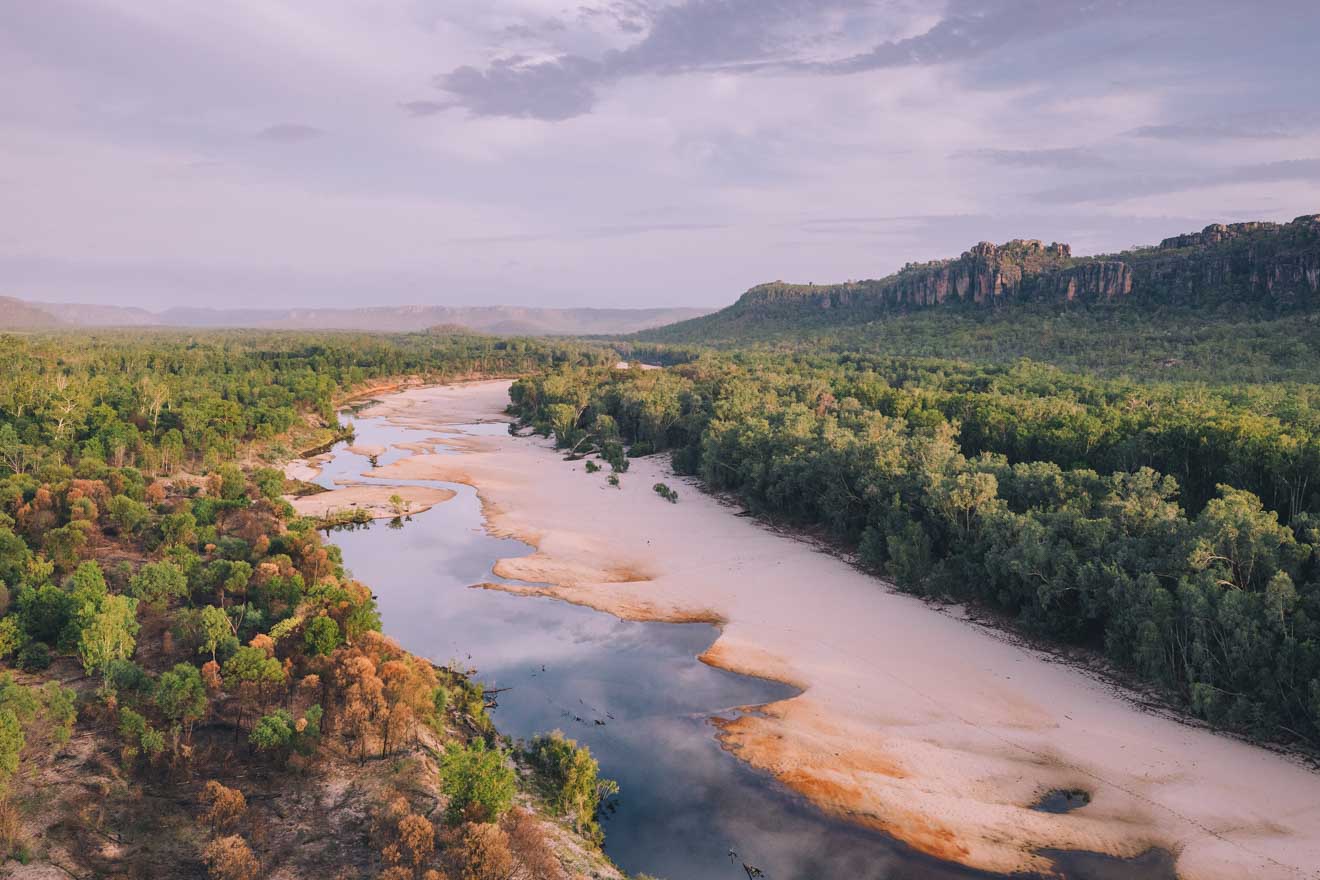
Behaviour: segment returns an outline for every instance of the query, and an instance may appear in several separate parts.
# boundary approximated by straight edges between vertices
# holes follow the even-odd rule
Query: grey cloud
[[[646,29],[646,36],[626,49],[609,52],[596,61],[573,54],[534,63],[493,62],[484,70],[467,66],[437,77],[436,83],[475,115],[496,115],[560,120],[591,112],[599,88],[624,77],[715,69],[748,72],[770,69],[836,75],[907,66],[944,64],[979,57],[1010,43],[1093,25],[1119,13],[1141,8],[1135,0],[954,0],[943,19],[921,35],[879,44],[867,52],[832,60],[800,58],[799,53],[819,42],[821,34],[807,31],[824,13],[873,8],[876,0],[690,0],[656,9],[640,3],[580,8],[580,16],[613,15],[625,31]]]
[[[1297,137],[1320,128],[1320,113],[1307,110],[1287,110],[1232,114],[1181,121],[1164,124],[1143,126],[1129,133],[1138,137],[1175,141],[1210,141],[1230,139],[1277,139]]]
[[[605,6],[582,6],[578,8],[578,17],[585,19],[602,17],[610,19],[616,28],[623,33],[638,34],[645,32],[657,10],[657,4],[648,0],[616,0]]]
[[[1050,168],[1070,170],[1103,166],[1109,164],[1108,160],[1091,151],[1079,148],[1055,148],[1053,149],[1027,149],[1023,150],[993,149],[964,150],[953,154],[952,158],[976,160],[1003,166],[1033,168]]]
[[[980,56],[1012,42],[1022,41],[1057,31],[1084,27],[1092,23],[1102,14],[1111,14],[1133,6],[1131,0],[1069,0],[1019,0],[1013,2],[989,2],[985,0],[956,0],[950,7],[945,17],[925,33],[913,37],[882,43],[870,50],[845,59],[803,66],[831,73],[853,73],[870,70],[919,65],[937,65]]]
[[[640,24],[640,15],[649,16],[650,26],[644,38],[625,49],[607,52],[598,61],[572,54],[545,61],[508,58],[494,60],[483,70],[468,65],[437,77],[435,83],[473,114],[561,120],[588,113],[595,104],[598,88],[623,77],[725,68],[734,64],[758,67],[784,59],[798,44],[790,31],[825,11],[865,7],[873,0],[690,0],[653,11],[643,6],[630,7],[635,17],[625,20]],[[611,14],[609,10],[583,8],[583,15]]]
[[[401,107],[414,117],[424,117],[434,115],[455,106],[453,102],[440,102],[425,100],[417,100],[401,103]]]
[[[257,133],[257,137],[263,140],[279,143],[295,143],[307,141],[322,136],[325,132],[312,126],[298,123],[280,123],[266,128]]]
[[[549,18],[535,24],[520,24],[508,25],[501,31],[501,35],[510,39],[530,40],[566,30],[567,26],[561,19]]]
[[[1149,175],[1106,181],[1092,181],[1043,191],[1035,194],[1034,198],[1041,202],[1063,204],[1087,202],[1112,203],[1138,197],[1167,194],[1224,185],[1247,183],[1271,183],[1296,180],[1320,181],[1320,159],[1313,158],[1280,161],[1239,167],[1198,175],[1166,176]]]
[[[476,115],[538,118],[551,121],[567,119],[588,112],[596,100],[594,86],[602,71],[600,63],[573,56],[565,56],[552,61],[524,65],[519,59],[498,59],[483,71],[467,65],[437,78],[437,85],[454,96],[457,102]]]

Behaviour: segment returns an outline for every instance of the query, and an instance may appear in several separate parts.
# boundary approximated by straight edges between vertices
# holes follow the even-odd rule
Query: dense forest
[[[675,363],[663,372],[565,367],[514,384],[513,400],[521,416],[573,448],[671,453],[677,471],[696,476],[709,490],[733,493],[759,515],[820,530],[857,554],[860,564],[924,595],[971,599],[1012,614],[1032,633],[1094,649],[1207,720],[1264,736],[1314,744],[1320,741],[1320,420],[1316,385],[1213,386],[1092,378],[1032,362],[975,366],[956,361],[845,354],[634,349]]]
[[[1023,357],[1080,372],[1147,382],[1261,383],[1276,382],[1313,383],[1320,372],[1320,312],[1261,317],[1239,307],[1205,310],[1124,305],[1095,304],[1055,306],[1012,305],[990,310],[956,307],[896,314],[881,320],[848,325],[803,323],[744,326],[712,338],[675,328],[675,341],[639,337],[615,342],[620,349],[642,359],[657,362],[681,360],[683,350],[710,347],[728,351],[751,349],[789,353],[802,352],[955,359],[978,363],[1010,364]]]
[[[53,865],[73,876],[208,876],[217,880],[254,880],[283,869],[335,878],[504,880],[566,877],[564,854],[616,877],[597,848],[596,804],[609,789],[588,752],[555,733],[514,748],[492,728],[481,687],[456,670],[431,666],[382,634],[372,591],[345,572],[337,549],[281,497],[290,487],[281,471],[262,464],[339,434],[335,400],[377,378],[433,381],[599,362],[607,352],[572,345],[433,334],[402,337],[205,334],[0,337],[0,791],[0,857]]]

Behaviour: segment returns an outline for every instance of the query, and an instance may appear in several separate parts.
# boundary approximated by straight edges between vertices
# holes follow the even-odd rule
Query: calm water
[[[501,732],[521,739],[558,728],[590,748],[605,775],[618,781],[622,792],[604,822],[607,852],[625,871],[675,880],[736,880],[746,875],[729,850],[773,880],[824,880],[828,878],[929,880],[991,876],[929,860],[880,835],[828,819],[800,798],[718,748],[711,716],[733,717],[741,706],[762,704],[792,695],[787,686],[713,669],[694,659],[718,636],[711,625],[634,623],[563,602],[470,588],[473,583],[502,580],[490,571],[497,559],[531,553],[529,545],[485,534],[475,490],[458,484],[412,481],[451,488],[459,495],[395,529],[380,521],[367,528],[333,534],[348,568],[378,594],[385,631],[411,651],[437,662],[472,667],[487,689],[505,688],[492,715]],[[443,436],[443,432],[420,431],[356,416],[358,444],[385,446]],[[331,487],[336,479],[376,482],[359,476],[370,469],[370,461],[339,446],[317,481]],[[1109,874],[1078,863],[1067,871],[1070,877],[1153,876],[1145,872]],[[505,432],[503,423],[463,427],[467,433]],[[392,448],[377,460],[381,466],[411,453]]]

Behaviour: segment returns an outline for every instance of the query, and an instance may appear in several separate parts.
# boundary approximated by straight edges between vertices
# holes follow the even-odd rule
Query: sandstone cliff
[[[739,325],[800,320],[814,325],[876,320],[896,312],[959,304],[969,308],[990,308],[1016,303],[1138,303],[1201,307],[1232,303],[1273,311],[1320,306],[1320,216],[1302,216],[1287,224],[1260,222],[1211,225],[1199,232],[1167,238],[1157,246],[1092,257],[1074,257],[1068,245],[1020,239],[997,245],[982,241],[955,259],[909,265],[885,278],[828,285],[770,283],[754,287],[724,311],[645,334],[653,338],[680,337],[697,339],[736,330]]]

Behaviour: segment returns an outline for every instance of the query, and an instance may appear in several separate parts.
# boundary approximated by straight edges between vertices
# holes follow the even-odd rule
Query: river
[[[707,624],[637,623],[555,599],[518,596],[471,585],[502,580],[491,571],[497,559],[527,555],[533,549],[520,541],[490,536],[484,527],[480,502],[472,486],[429,480],[377,480],[368,457],[340,444],[332,449],[316,481],[330,489],[348,482],[443,487],[458,493],[453,499],[412,517],[334,533],[347,568],[377,594],[385,632],[411,651],[435,662],[472,668],[488,690],[500,689],[493,717],[500,732],[522,740],[557,728],[591,749],[604,775],[618,781],[621,792],[603,816],[606,852],[624,871],[673,880],[733,880],[746,876],[742,863],[757,866],[770,880],[821,880],[827,878],[930,880],[995,876],[922,855],[885,835],[826,816],[794,793],[720,748],[712,722],[794,694],[786,685],[716,669],[695,659],[718,637],[717,629]],[[506,423],[492,422],[424,430],[357,415],[355,446],[385,448],[375,461],[381,468],[412,453],[398,446],[508,431]],[[1172,877],[1167,858],[1157,853],[1135,863],[1082,854],[1057,854],[1056,863],[1069,878]],[[433,451],[461,455],[441,442]]]

